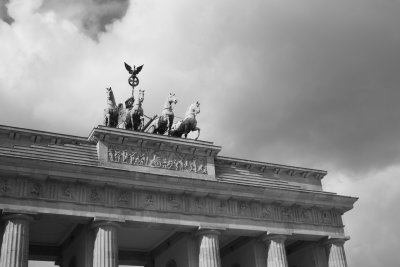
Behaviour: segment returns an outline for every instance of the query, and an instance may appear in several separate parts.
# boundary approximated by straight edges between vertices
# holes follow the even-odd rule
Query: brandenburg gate
[[[28,260],[50,260],[63,267],[115,267],[121,264],[162,267],[258,267],[273,266],[306,267],[347,266],[345,257],[344,244],[347,239],[341,217],[346,211],[351,210],[356,199],[323,191],[320,180],[326,175],[325,171],[218,156],[221,148],[210,142],[190,140],[102,126],[95,127],[87,138],[5,126],[0,126],[0,206],[3,224],[0,263],[2,267],[27,266]]]
[[[128,82],[132,87],[132,96],[124,104],[117,105],[111,88],[107,88],[107,105],[104,116],[104,125],[95,127],[87,138],[0,125],[0,204],[2,228],[0,232],[1,242],[0,267],[27,267],[29,260],[51,261],[62,267],[115,267],[122,265],[159,267],[347,267],[344,244],[349,237],[345,235],[342,215],[353,208],[355,198],[324,191],[321,183],[326,171],[219,156],[221,147],[205,141],[197,141],[201,131],[197,126],[196,116],[200,111],[200,103],[196,102],[189,106],[185,118],[175,123],[172,105],[177,103],[175,95],[170,93],[160,116],[150,118],[145,125],[143,109],[144,90],[140,90],[135,101],[134,90],[139,83],[137,76],[143,66],[133,68],[124,63],[130,75]],[[185,138],[190,131],[198,131],[195,140]]]

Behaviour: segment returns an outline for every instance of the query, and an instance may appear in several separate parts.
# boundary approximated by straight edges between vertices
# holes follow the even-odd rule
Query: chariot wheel
[[[139,80],[136,76],[132,77],[132,76],[128,79],[128,83],[132,86],[136,87],[139,83]]]

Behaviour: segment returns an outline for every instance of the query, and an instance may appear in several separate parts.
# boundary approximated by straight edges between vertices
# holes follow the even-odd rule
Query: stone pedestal
[[[326,249],[328,261],[328,267],[348,267],[347,263],[344,248],[344,244],[346,240],[347,239],[341,239],[333,238],[335,239],[330,239],[324,242],[325,247],[326,245]]]
[[[221,267],[221,262],[219,248],[219,238],[220,232],[216,230],[203,229],[198,231],[196,235],[198,236],[199,242],[199,267]]]
[[[286,236],[284,235],[266,235],[262,238],[266,245],[267,251],[267,267],[288,267],[287,257],[286,255],[285,244]]]
[[[0,263],[0,267],[28,267],[29,245],[29,224],[34,219],[30,216],[22,214],[10,214],[2,217],[2,221],[4,221],[5,225],[2,242],[1,251]]]
[[[93,267],[118,267],[118,256],[117,233],[117,229],[119,226],[117,223],[109,221],[97,221],[92,224],[92,228],[94,229],[94,237],[93,260]]]

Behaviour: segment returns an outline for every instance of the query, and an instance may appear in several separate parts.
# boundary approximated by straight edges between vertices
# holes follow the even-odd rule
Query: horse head
[[[107,100],[112,100],[110,99],[114,98],[112,89],[111,88],[111,87],[107,88],[106,89]]]
[[[107,104],[113,108],[116,107],[116,104],[114,95],[112,90],[110,86],[109,88],[106,88]]]
[[[144,99],[144,94],[145,90],[139,90],[138,99],[139,103],[142,103]]]
[[[190,105],[185,115],[185,117],[193,116],[194,118],[199,112],[200,114],[200,104],[197,100],[197,102]]]
[[[167,96],[167,101],[171,106],[172,102],[173,104],[177,104],[177,100],[175,96],[175,94],[169,93],[168,98]]]

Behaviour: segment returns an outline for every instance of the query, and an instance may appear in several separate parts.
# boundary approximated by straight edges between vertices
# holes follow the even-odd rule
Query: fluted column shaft
[[[2,221],[5,221],[5,225],[1,249],[0,267],[28,267],[29,245],[29,225],[33,218],[27,215],[21,214],[10,214],[2,217]]]
[[[219,250],[219,238],[220,232],[216,230],[211,230],[205,229],[198,231],[197,235],[199,239],[199,267],[221,267],[221,262]]]
[[[345,267],[349,266],[347,264],[344,247],[344,244],[346,240],[342,239],[333,239],[325,242],[328,261],[328,267]]]
[[[282,235],[268,235],[263,238],[263,240],[266,244],[267,250],[267,267],[288,267],[287,257],[286,255],[285,244],[286,236]]]
[[[118,224],[114,222],[108,221],[97,221],[99,222],[94,222],[92,226],[95,232],[94,240],[93,257],[93,267],[118,267],[118,255],[117,232]]]

